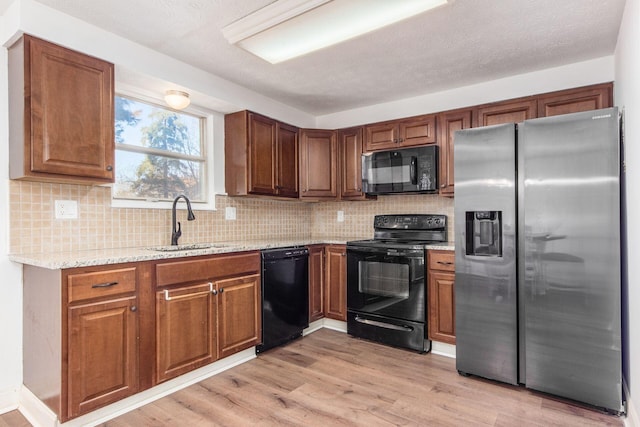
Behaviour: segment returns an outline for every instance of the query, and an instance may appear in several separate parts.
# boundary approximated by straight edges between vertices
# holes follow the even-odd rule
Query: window
[[[176,111],[148,101],[122,95],[116,95],[115,102],[116,176],[112,192],[115,206],[149,206],[149,202],[163,202],[171,201],[180,194],[184,194],[194,203],[212,203],[208,190],[208,154],[205,149],[207,138],[207,113],[198,114],[193,108],[183,111]],[[151,207],[162,207],[167,203],[154,203]]]

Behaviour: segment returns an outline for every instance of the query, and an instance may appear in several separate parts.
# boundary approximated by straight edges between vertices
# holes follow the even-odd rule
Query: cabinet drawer
[[[429,270],[455,271],[455,251],[444,251],[430,250],[428,254],[428,266]]]
[[[129,267],[125,268],[72,274],[67,275],[68,293],[68,299],[69,303],[82,300],[135,292],[136,288],[136,267]]]
[[[156,266],[156,285],[160,287],[169,285],[189,282],[222,278],[249,273],[256,273],[260,271],[260,256],[259,252],[253,252],[236,255],[222,255],[204,258],[161,263]]]

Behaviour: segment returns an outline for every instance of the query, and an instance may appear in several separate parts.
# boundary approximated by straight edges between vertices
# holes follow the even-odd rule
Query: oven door
[[[352,311],[424,323],[426,314],[425,251],[421,249],[393,249],[370,247],[351,247],[347,246],[347,308]]]

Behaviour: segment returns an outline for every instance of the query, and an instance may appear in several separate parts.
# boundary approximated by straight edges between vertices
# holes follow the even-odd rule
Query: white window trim
[[[216,165],[214,161],[214,132],[215,112],[199,106],[191,105],[181,111],[205,118],[204,125],[204,136],[203,147],[206,161],[205,176],[205,195],[208,202],[191,201],[192,210],[208,210],[215,211],[215,194],[216,196],[214,178]],[[164,209],[172,209],[173,201],[162,201],[123,199],[114,198],[112,192],[111,201],[111,208],[118,208]],[[116,96],[120,95],[130,97],[161,106],[170,109],[164,105],[164,100],[158,94],[150,92],[124,84],[120,83],[116,91]]]

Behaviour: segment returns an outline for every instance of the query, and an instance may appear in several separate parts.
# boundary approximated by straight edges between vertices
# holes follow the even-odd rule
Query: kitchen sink
[[[223,248],[229,246],[224,244],[204,243],[193,243],[195,244],[174,245],[158,246],[145,248],[145,249],[154,251],[165,252],[171,252],[182,251],[203,249],[218,248]]]

